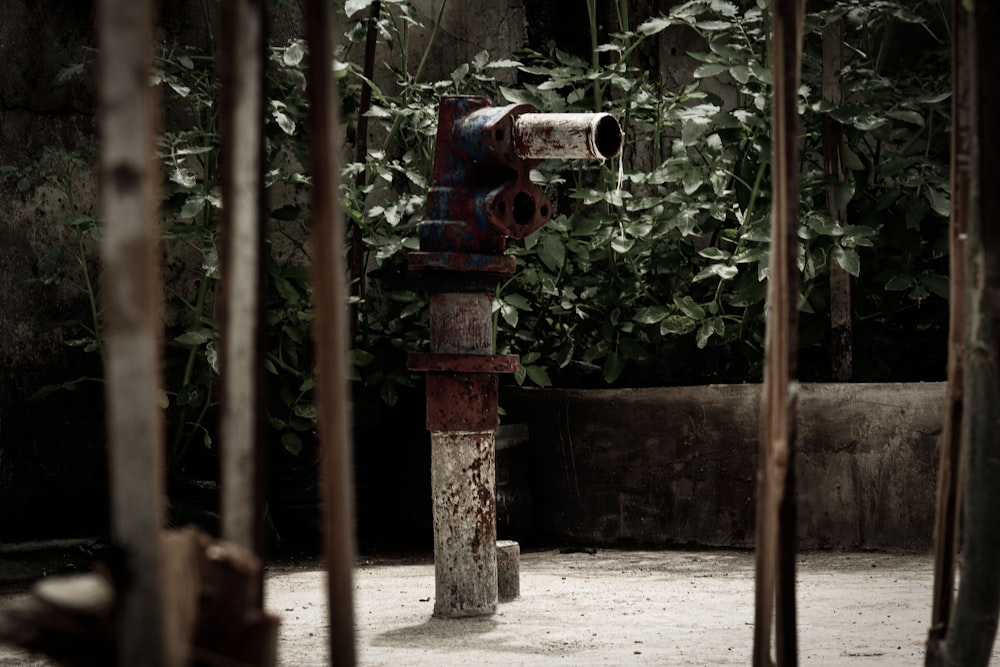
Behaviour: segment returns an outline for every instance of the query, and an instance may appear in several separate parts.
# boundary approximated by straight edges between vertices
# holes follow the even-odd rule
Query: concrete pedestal
[[[431,474],[434,530],[435,568],[435,593],[434,616],[448,618],[491,615],[496,612],[498,600],[495,488],[494,432],[431,432],[432,455]]]

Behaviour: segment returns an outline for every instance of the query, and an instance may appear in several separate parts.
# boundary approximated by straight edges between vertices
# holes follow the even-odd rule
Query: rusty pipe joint
[[[510,238],[522,238],[548,222],[552,214],[552,205],[547,196],[530,181],[529,172],[540,161],[546,159],[610,159],[620,154],[624,136],[618,121],[608,113],[536,113],[531,105],[513,105],[506,108],[499,121],[489,124],[487,138],[494,153],[517,171],[517,178],[489,193],[484,201],[485,211],[492,224]]]
[[[502,252],[505,238],[523,238],[548,222],[554,212],[550,200],[529,178],[530,171],[543,159],[610,159],[620,154],[624,135],[617,120],[607,113],[539,113],[532,105],[518,104],[496,107],[486,97],[442,97],[440,107],[433,182],[428,197],[430,219],[422,228],[422,249],[455,252]]]

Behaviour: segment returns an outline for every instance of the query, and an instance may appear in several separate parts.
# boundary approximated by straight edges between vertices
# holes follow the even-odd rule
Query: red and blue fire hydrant
[[[507,238],[522,238],[545,224],[553,214],[550,199],[529,179],[529,171],[543,159],[575,158],[608,159],[620,153],[623,137],[619,123],[608,114],[543,114],[526,104],[496,107],[485,97],[443,97],[440,103],[432,182],[428,195],[428,219],[419,226],[420,250],[409,255],[409,269],[420,274],[430,294],[430,352],[410,354],[408,368],[426,372],[427,426],[431,433],[435,580],[434,616],[458,617],[494,614],[497,607],[495,464],[494,438],[498,423],[498,374],[518,371],[518,355],[495,355],[492,304],[501,277],[515,271],[515,259],[505,254]]]

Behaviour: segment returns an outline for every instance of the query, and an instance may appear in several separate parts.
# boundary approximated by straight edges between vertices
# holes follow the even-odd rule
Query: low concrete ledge
[[[575,390],[507,389],[501,397],[506,423],[525,422],[531,430],[525,461],[534,503],[534,535],[540,537],[600,545],[624,544],[747,547],[753,546],[760,385],[712,385],[689,387]],[[945,383],[906,383],[902,384],[804,384],[799,387],[798,432],[796,463],[800,547],[922,550],[931,547],[938,445],[944,404]]]

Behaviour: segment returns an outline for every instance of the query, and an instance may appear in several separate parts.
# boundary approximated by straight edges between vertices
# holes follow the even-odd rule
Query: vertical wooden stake
[[[853,331],[850,275],[832,258],[829,265],[832,380],[840,382],[849,382],[853,374]],[[836,199],[836,185],[845,181],[844,159],[844,138],[842,126],[830,116],[824,116],[823,123],[824,166],[828,177],[833,181],[827,185],[827,203],[830,214],[839,223],[846,222],[846,210],[838,205]],[[839,86],[839,71],[843,67],[844,29],[843,18],[823,26],[823,99],[839,106],[843,104],[843,96]]]
[[[222,213],[221,347],[220,362],[222,380],[220,429],[222,537],[256,554],[261,552],[263,537],[263,503],[261,495],[259,440],[260,385],[259,381],[261,312],[260,277],[263,224],[261,187],[262,141],[264,118],[264,0],[223,0],[221,22],[222,126]]]
[[[324,546],[328,572],[330,634],[330,653],[332,664],[338,667],[353,666],[356,660],[354,632],[352,576],[354,549],[353,537],[348,398],[346,376],[347,351],[344,316],[346,296],[342,255],[343,225],[339,203],[338,176],[337,106],[332,71],[332,5],[324,0],[307,0],[305,13],[309,51],[308,67],[310,154],[313,182],[311,193],[313,290],[315,302],[314,338],[316,352],[318,381],[316,395],[324,509]]]
[[[149,83],[152,65],[153,9],[151,0],[99,0],[97,19],[99,46],[98,91],[99,106],[101,205],[104,221],[101,248],[105,270],[101,296],[105,315],[105,383],[109,453],[112,541],[124,551],[126,561],[117,632],[119,664],[153,666],[169,664],[165,651],[161,572],[160,532],[163,514],[164,435],[160,404],[161,304],[157,242],[158,173],[154,147],[155,108]]]
[[[777,664],[782,667],[795,665],[797,661],[795,598],[795,530],[794,451],[797,396],[795,387],[799,283],[797,259],[797,228],[799,197],[798,176],[797,105],[804,12],[804,0],[772,0],[773,142],[772,176],[773,198],[764,380],[761,404],[761,447],[758,472],[758,496],[756,522],[756,591],[753,665],[757,667],[771,666],[771,621],[774,614]]]
[[[965,335],[966,289],[965,268],[969,183],[969,152],[970,146],[968,61],[967,43],[968,15],[959,1],[952,4],[952,102],[950,232],[950,301],[948,351],[948,381],[940,446],[934,535],[935,549],[934,584],[931,625],[928,638],[926,663],[928,667],[942,665],[943,642],[948,630],[954,596],[955,573],[961,505],[961,477],[964,368],[963,349]]]
[[[1000,52],[994,42],[1000,30],[1000,4],[979,0],[971,4],[966,43],[969,55],[970,115],[970,177],[967,204],[966,311],[966,332],[964,354],[964,400],[962,432],[963,442],[963,571],[947,635],[944,664],[975,667],[989,665],[1000,610],[1000,521],[1000,423],[997,419],[997,407],[1000,403],[1000,190],[996,185],[1000,180],[1000,83],[996,73],[1000,67]]]

